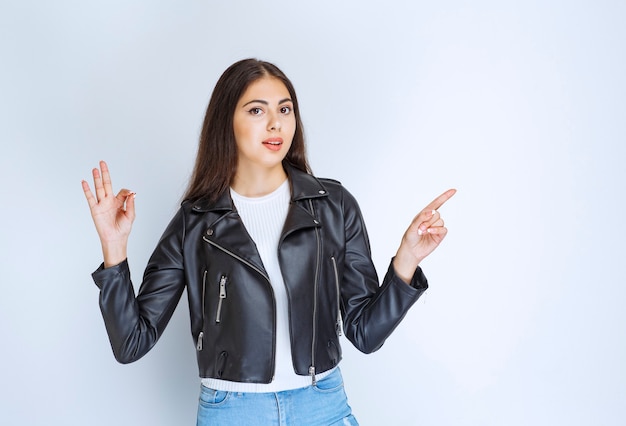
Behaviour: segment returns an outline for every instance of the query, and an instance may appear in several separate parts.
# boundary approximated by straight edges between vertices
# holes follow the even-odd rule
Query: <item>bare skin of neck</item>
[[[273,169],[255,168],[249,167],[243,170],[237,170],[231,186],[236,193],[248,197],[260,197],[271,193],[279,187],[287,178],[286,173],[281,165]]]

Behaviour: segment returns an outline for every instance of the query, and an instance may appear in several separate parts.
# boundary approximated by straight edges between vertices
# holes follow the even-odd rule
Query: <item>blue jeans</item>
[[[199,401],[198,409],[197,426],[214,425],[277,426],[298,425],[317,425],[321,426],[340,425],[359,425],[351,412],[344,389],[343,380],[340,372],[337,367],[334,372],[319,381],[314,385],[303,388],[272,393],[248,393],[219,391],[202,386]]]

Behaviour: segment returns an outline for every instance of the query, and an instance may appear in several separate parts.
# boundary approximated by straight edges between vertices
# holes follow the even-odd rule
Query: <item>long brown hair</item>
[[[284,161],[307,173],[311,172],[306,156],[304,134],[295,90],[291,82],[281,70],[273,64],[255,59],[245,59],[232,64],[221,76],[216,84],[207,109],[202,128],[194,169],[187,189],[183,199],[195,201],[201,198],[207,198],[211,201],[216,201],[229,187],[237,169],[237,147],[234,133],[233,118],[238,101],[250,84],[264,77],[278,78],[286,87],[292,100],[296,122],[296,129],[292,143]]]

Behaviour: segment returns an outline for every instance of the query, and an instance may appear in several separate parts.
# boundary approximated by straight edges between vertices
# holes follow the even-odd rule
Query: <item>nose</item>
[[[268,128],[269,130],[274,131],[280,131],[282,126],[278,116],[276,115],[272,115],[269,117]]]

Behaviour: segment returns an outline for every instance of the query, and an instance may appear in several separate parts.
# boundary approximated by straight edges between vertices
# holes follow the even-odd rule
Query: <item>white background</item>
[[[3,213],[0,243],[0,424],[11,425],[194,425],[199,384],[185,296],[157,347],[140,361],[123,367],[114,361],[98,307],[98,292],[89,275],[101,261],[100,248],[80,186],[100,159],[108,160],[115,184],[136,190],[138,215],[131,239],[129,258],[137,287],[146,262],[167,222],[176,210],[191,171],[202,117],[215,81],[228,64],[248,56],[276,62],[292,80],[298,90],[314,173],[341,180],[358,199],[369,228],[376,266],[382,276],[411,217],[443,190],[454,186],[460,192],[441,210],[451,231],[443,246],[422,264],[432,286],[380,351],[365,357],[345,342],[342,368],[351,405],[362,425],[618,425],[626,423],[626,325],[624,264],[626,160],[626,4],[622,1],[319,1],[314,2],[232,1],[2,1],[0,10],[0,186]]]

